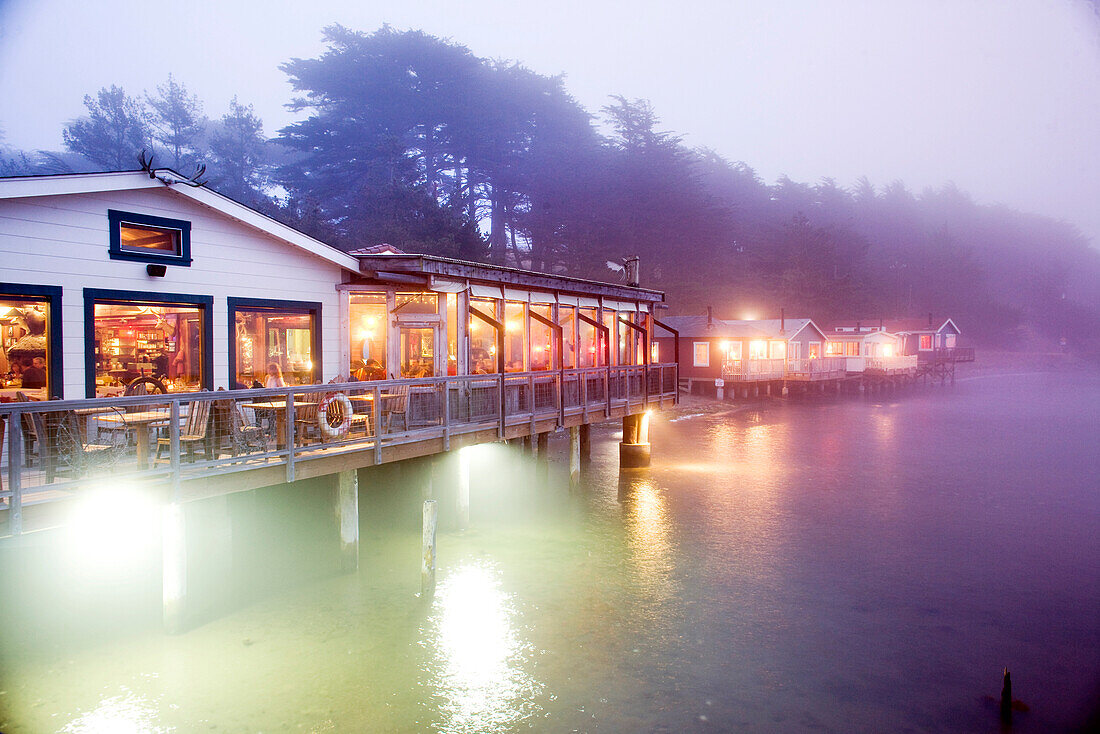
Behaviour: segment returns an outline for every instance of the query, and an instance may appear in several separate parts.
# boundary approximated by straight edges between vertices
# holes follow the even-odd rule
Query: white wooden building
[[[16,391],[34,393],[19,378],[36,356],[44,361],[49,383],[32,397],[75,398],[116,394],[136,378],[160,376],[172,392],[265,385],[270,365],[288,385],[327,381],[337,376],[370,379],[565,369],[648,363],[653,306],[663,300],[662,292],[430,257],[377,252],[345,253],[166,170],[0,178],[0,378],[0,399],[11,399]]]

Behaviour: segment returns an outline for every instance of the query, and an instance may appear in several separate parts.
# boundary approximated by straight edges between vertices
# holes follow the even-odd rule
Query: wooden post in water
[[[422,538],[421,594],[427,596],[434,593],[436,568],[436,541],[437,505],[435,500],[424,500],[423,505]]]
[[[457,524],[459,529],[465,529],[469,523],[470,493],[470,482],[469,457],[466,449],[459,449],[457,459],[457,489],[456,506]]]
[[[579,425],[580,443],[580,457],[582,462],[586,463],[590,461],[591,457],[591,424],[586,423]]]
[[[569,427],[570,447],[569,459],[570,477],[570,488],[572,492],[580,487],[581,451],[580,426]]]
[[[651,449],[648,437],[648,416],[644,414],[623,416],[623,437],[620,443],[620,468],[637,468],[650,466]]]
[[[187,564],[186,529],[184,512],[181,504],[177,502],[169,502],[162,511],[162,584],[163,622],[166,633],[176,634],[184,630],[186,623]]]
[[[537,445],[536,466],[536,473],[539,480],[545,482],[548,476],[549,470],[548,439],[549,432],[537,433],[536,447]]]
[[[335,516],[339,533],[340,553],[340,569],[345,572],[355,572],[359,567],[359,524],[357,471],[353,469],[337,473],[337,480],[335,506]]]

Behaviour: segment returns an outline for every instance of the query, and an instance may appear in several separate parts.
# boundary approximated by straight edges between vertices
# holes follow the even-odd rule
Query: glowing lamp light
[[[722,341],[719,345],[721,350],[724,352],[728,352],[731,346],[729,341]]]
[[[488,350],[490,355],[495,355],[496,353],[496,349],[495,345],[491,345]]]
[[[890,357],[894,356],[894,349],[893,345],[883,345],[883,357]]]

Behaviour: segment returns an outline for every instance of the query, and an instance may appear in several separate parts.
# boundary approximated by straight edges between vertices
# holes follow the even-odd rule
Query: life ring
[[[318,406],[317,416],[319,431],[326,439],[337,439],[347,433],[351,425],[351,417],[353,410],[351,403],[347,396],[342,393],[327,394]],[[329,418],[329,409],[335,402],[338,406],[339,421],[334,424]]]

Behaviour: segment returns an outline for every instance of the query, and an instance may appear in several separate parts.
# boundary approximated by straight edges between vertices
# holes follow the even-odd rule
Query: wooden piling
[[[338,473],[337,478],[335,513],[339,536],[340,568],[346,572],[353,572],[358,569],[359,557],[358,474],[356,470],[349,470]]]
[[[537,438],[535,442],[537,451],[536,456],[536,470],[537,478],[540,482],[544,482],[548,479],[549,466],[548,432],[537,433]]]
[[[437,505],[435,500],[424,500],[423,505],[422,536],[421,595],[429,596],[434,593],[436,577],[436,543]]]
[[[569,427],[570,447],[569,459],[570,477],[570,489],[575,490],[579,488],[580,484],[581,454],[580,426]]]
[[[162,586],[163,622],[165,631],[171,634],[177,634],[185,629],[186,619],[187,570],[186,528],[184,512],[181,504],[173,502],[165,506],[162,512]]]
[[[465,529],[469,524],[470,494],[470,481],[469,458],[466,450],[459,450],[457,458],[457,480],[456,515],[457,524],[460,529]]]
[[[590,461],[591,455],[591,424],[586,423],[579,426],[580,442],[580,457],[582,462],[586,462]]]

